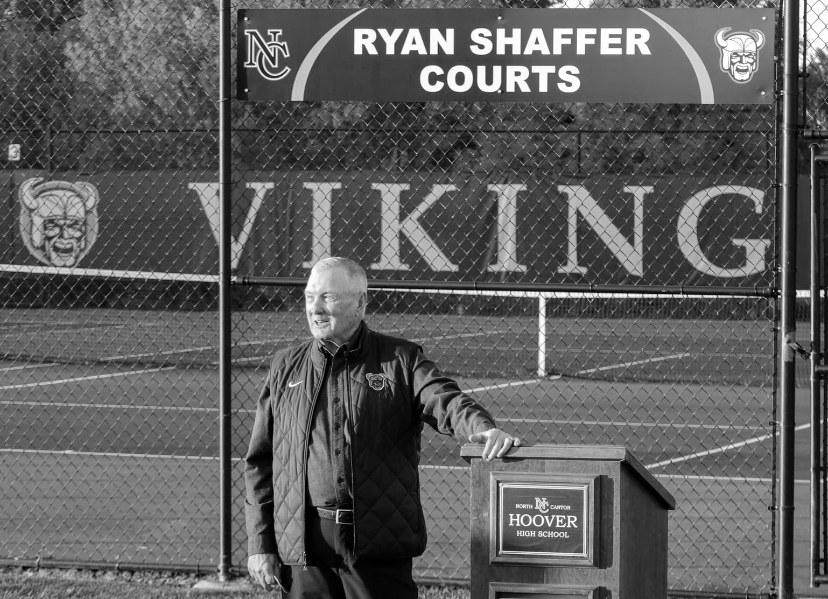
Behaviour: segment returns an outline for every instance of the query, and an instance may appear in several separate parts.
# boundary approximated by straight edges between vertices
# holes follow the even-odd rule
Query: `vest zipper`
[[[305,514],[307,510],[306,499],[306,493],[304,489],[307,485],[307,465],[309,454],[309,442],[315,406],[324,376],[319,378],[319,382],[311,397],[311,402],[309,414],[306,424],[303,454],[302,467],[304,475],[302,478],[303,485],[302,502],[302,511],[304,524],[303,539],[304,549],[302,555],[303,570],[307,571],[307,519]],[[311,369],[313,369],[313,363],[311,359]]]
[[[354,455],[353,448],[356,441],[352,416],[354,412],[353,407],[353,399],[350,381],[350,365],[346,351],[346,380],[348,399],[348,414],[346,414],[347,424],[350,430],[350,438],[351,442],[348,449],[350,456],[349,464],[350,468],[352,499],[353,521],[353,545],[354,557],[357,558],[357,504],[356,491],[357,487],[354,472]]]

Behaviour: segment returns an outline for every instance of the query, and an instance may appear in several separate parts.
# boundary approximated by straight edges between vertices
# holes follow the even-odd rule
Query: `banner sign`
[[[306,101],[329,100],[394,101],[495,101],[731,104],[769,104],[773,102],[775,9],[620,9],[604,10],[558,9],[364,9],[356,10],[336,9],[242,9],[238,11],[238,97],[243,100]]]
[[[231,270],[238,275],[305,277],[312,263],[328,255],[347,255],[365,266],[371,279],[551,282],[555,283],[763,287],[773,285],[775,199],[769,184],[761,178],[617,177],[594,179],[549,178],[530,175],[510,180],[482,175],[450,176],[418,172],[248,171],[233,185]],[[5,243],[2,262],[9,265],[203,274],[217,274],[219,226],[219,185],[214,172],[168,171],[86,175],[16,171],[13,183],[0,174],[0,184],[13,189],[0,222]],[[53,226],[54,214],[62,215],[61,226]],[[801,227],[807,232],[807,210]],[[803,205],[809,200],[804,186]]]

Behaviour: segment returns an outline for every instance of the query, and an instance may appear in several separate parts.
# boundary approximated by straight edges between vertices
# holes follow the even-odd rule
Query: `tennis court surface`
[[[374,328],[419,341],[428,355],[528,443],[597,444],[627,445],[677,499],[678,509],[670,515],[670,586],[677,589],[759,592],[772,585],[772,514],[774,470],[772,324],[756,306],[751,314],[730,308],[741,317],[716,320],[688,317],[687,300],[661,304],[645,318],[620,318],[615,307],[591,297],[561,303],[539,320],[536,297],[488,298],[486,311],[476,306],[480,299],[459,294],[433,297],[434,304],[412,314],[387,309],[390,297],[380,297],[368,321]],[[41,308],[4,311],[1,332],[6,359],[0,363],[0,401],[5,417],[0,427],[2,478],[15,482],[2,490],[2,528],[9,533],[2,545],[3,558],[134,562],[214,567],[218,558],[218,320],[216,312]],[[233,313],[232,425],[234,565],[245,561],[241,468],[258,392],[272,351],[308,338],[301,307],[282,307]],[[459,455],[459,441],[426,431],[421,463],[423,493],[431,539],[427,553],[416,564],[421,578],[468,579],[468,473]],[[804,590],[806,568],[804,538],[797,546],[797,586]],[[797,464],[807,465],[807,429],[800,426]],[[808,513],[797,510],[797,522],[804,531]],[[586,310],[593,311],[589,320],[577,317]],[[797,471],[798,482],[808,477],[806,471]]]

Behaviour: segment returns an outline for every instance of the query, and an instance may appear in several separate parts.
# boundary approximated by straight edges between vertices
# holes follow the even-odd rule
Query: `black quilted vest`
[[[414,343],[373,332],[366,327],[360,353],[349,356],[347,364],[353,429],[352,450],[354,501],[354,548],[356,557],[375,559],[409,558],[422,554],[426,547],[427,537],[421,501],[418,470],[422,424],[420,417],[422,409],[412,390],[411,367],[420,348]],[[313,407],[322,379],[324,359],[312,341],[275,356],[270,379],[273,415],[273,446],[274,526],[279,555],[285,564],[305,564],[306,459]]]

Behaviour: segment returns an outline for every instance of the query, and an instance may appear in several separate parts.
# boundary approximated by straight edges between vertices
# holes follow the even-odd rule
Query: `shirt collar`
[[[365,332],[367,328],[363,320],[361,321],[358,328],[348,341],[333,352],[327,348],[321,340],[315,339],[314,342],[317,352],[324,357],[334,356],[342,352],[347,356],[351,356],[358,355],[362,348]]]

